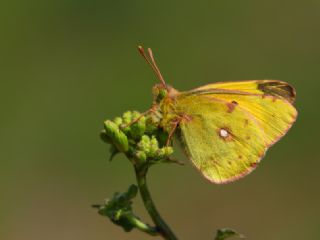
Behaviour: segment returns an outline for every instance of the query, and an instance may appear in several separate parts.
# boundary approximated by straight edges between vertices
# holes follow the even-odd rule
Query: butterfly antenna
[[[151,48],[148,48],[148,57],[146,54],[142,46],[138,46],[138,48],[139,52],[146,61],[151,67],[164,87],[167,88],[167,86],[161,73],[154,59],[154,57]]]

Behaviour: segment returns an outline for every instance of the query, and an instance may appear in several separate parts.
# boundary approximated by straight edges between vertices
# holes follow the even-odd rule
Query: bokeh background
[[[316,0],[296,1],[256,1],[252,0],[234,1],[71,1],[1,1],[0,6],[0,147],[0,239],[9,240],[58,240],[152,239],[136,230],[129,234],[96,213],[90,204],[101,203],[116,191],[123,191],[135,180],[131,166],[124,157],[118,156],[110,164],[107,146],[99,140],[99,134],[104,120],[118,115],[127,110],[147,110],[151,103],[151,87],[158,81],[135,49],[138,44],[153,48],[159,65],[167,81],[178,89],[185,90],[216,81],[251,79],[282,79],[296,87],[298,95],[296,105],[299,112],[298,120],[289,133],[270,150],[258,169],[241,181],[221,186],[211,184],[201,177],[184,156],[177,149],[177,157],[186,162],[187,166],[160,165],[153,168],[149,175],[150,188],[160,212],[181,239],[212,239],[217,228],[232,227],[254,240],[319,239],[320,196],[319,191],[319,125],[320,49],[320,3]],[[151,223],[138,197],[135,202],[135,211],[143,219]]]

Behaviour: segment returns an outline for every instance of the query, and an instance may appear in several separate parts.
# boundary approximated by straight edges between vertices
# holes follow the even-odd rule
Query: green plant
[[[132,164],[136,175],[137,185],[131,185],[126,192],[120,193],[115,193],[113,197],[101,205],[93,205],[93,207],[98,208],[98,213],[103,216],[107,217],[115,224],[121,226],[124,230],[128,232],[135,228],[152,236],[160,235],[165,239],[172,240],[177,239],[174,233],[162,218],[157,210],[149,192],[147,184],[147,174],[150,167],[160,163],[181,163],[171,158],[173,151],[171,142],[167,143],[168,135],[159,125],[161,117],[151,112],[144,114],[134,111],[129,111],[124,113],[122,117],[116,117],[113,121],[107,120],[104,123],[104,129],[101,133],[101,139],[111,146],[111,160],[117,153],[123,153]],[[136,196],[139,190],[144,205],[150,216],[154,224],[154,226],[145,223],[133,213],[132,201]],[[229,237],[234,236],[243,237],[232,229],[219,229],[214,240],[223,240]]]

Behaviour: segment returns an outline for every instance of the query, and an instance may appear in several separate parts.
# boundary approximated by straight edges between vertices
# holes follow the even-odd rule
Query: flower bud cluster
[[[107,119],[104,123],[104,129],[101,133],[101,139],[112,146],[112,155],[122,152],[130,159],[134,160],[136,164],[145,163],[152,163],[168,159],[173,152],[172,146],[165,146],[168,135],[160,126],[159,119],[155,114],[143,115],[136,111],[127,111],[121,117],[117,117],[112,121]]]

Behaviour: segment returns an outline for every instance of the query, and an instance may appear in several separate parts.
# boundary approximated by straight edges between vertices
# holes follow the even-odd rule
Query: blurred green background
[[[252,240],[319,239],[320,214],[318,128],[320,115],[317,109],[320,83],[320,4],[318,0],[295,1],[141,1],[35,1],[0,1],[0,104],[1,108],[0,129],[1,160],[0,171],[0,240],[22,240],[148,239],[152,238],[137,231],[128,234],[97,214],[89,205],[99,203],[117,191],[122,191],[135,181],[131,166],[124,157],[118,155],[112,163],[107,162],[109,148],[98,138],[103,121],[116,116],[127,110],[147,110],[151,103],[151,88],[157,81],[150,69],[138,54],[136,48],[138,44],[153,48],[159,65],[166,80],[178,89],[185,90],[216,81],[251,79],[279,79],[287,81],[297,88],[298,121],[282,141],[272,147],[258,169],[241,181],[221,186],[210,184],[191,165],[183,155],[176,156],[186,162],[187,166],[160,165],[153,168],[149,176],[150,188],[160,212],[181,239],[212,239],[217,228],[226,227],[235,228]],[[135,201],[135,211],[146,221],[150,222],[139,198]]]

